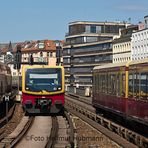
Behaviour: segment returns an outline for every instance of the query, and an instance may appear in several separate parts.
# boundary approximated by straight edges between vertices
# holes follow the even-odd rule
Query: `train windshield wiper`
[[[38,91],[43,93],[45,90],[45,92],[49,92],[51,91],[45,88],[42,88],[38,85],[39,86],[33,85],[33,89],[34,88]]]
[[[26,85],[29,86],[31,90],[35,89],[35,91],[39,92],[43,92],[42,89],[41,89],[34,84],[30,85],[31,84]]]

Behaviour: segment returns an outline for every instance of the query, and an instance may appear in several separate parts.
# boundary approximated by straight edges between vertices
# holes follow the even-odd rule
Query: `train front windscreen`
[[[34,69],[28,69],[26,70],[25,81],[25,90],[27,91],[40,92],[44,91],[49,92],[53,92],[60,91],[62,88],[62,72],[60,68],[38,68]]]

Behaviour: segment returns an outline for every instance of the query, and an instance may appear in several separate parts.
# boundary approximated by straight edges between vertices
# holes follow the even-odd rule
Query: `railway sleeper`
[[[6,148],[4,147],[8,148],[7,147],[9,148],[11,144],[14,140],[13,138],[6,138],[8,137],[5,138],[1,141],[0,146],[4,146],[0,148]]]
[[[97,117],[96,114],[92,114],[92,120],[95,121],[96,121]]]
[[[143,146],[145,148],[147,148],[148,146],[148,141],[143,141],[142,144],[141,148]]]
[[[133,140],[134,140],[135,144],[141,147],[146,148],[148,147],[148,140],[140,136],[138,136],[136,135]]]
[[[70,128],[67,120],[66,119],[61,117],[61,119],[59,116],[58,121],[59,125],[58,136],[58,140],[57,140],[55,145],[53,146],[56,148],[61,148],[70,147],[69,138],[69,130]]]
[[[103,117],[98,116],[97,114],[96,117],[97,123],[101,124],[102,118]]]

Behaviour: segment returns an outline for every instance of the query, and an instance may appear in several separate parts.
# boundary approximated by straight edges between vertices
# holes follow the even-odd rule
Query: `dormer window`
[[[50,47],[50,43],[47,43],[47,46]]]

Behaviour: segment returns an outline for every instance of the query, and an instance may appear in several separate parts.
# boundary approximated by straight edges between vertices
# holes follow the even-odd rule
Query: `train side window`
[[[94,73],[93,74],[93,78],[92,81],[93,79],[92,84],[94,85],[92,85],[94,92],[95,90],[95,81],[96,77]]]
[[[112,84],[113,88],[113,94],[116,95],[116,82],[117,82],[116,78],[116,74],[113,75],[112,83],[113,85]]]
[[[99,92],[102,92],[102,75],[99,75]]]
[[[129,94],[128,92],[129,96],[130,97],[135,95],[133,95],[134,89],[134,83],[133,74],[129,74],[129,78],[128,82],[129,86]]]
[[[122,81],[122,96],[125,97],[125,87],[126,83],[125,78],[125,74],[122,74],[122,79],[121,77]]]
[[[96,94],[97,90],[97,84],[98,86],[97,81],[97,75],[98,74],[94,73],[93,86],[93,90]]]
[[[97,93],[98,93],[98,88],[99,90],[98,86],[99,88],[99,80],[98,82],[99,78],[99,74],[97,73],[95,73],[94,86],[94,92]]]
[[[106,72],[105,77],[105,92],[107,95],[108,85],[108,74]]]
[[[110,95],[112,91],[111,86],[111,74],[108,74],[108,92]]]
[[[119,89],[120,96],[123,96],[122,90],[123,92],[122,88],[123,90],[122,85],[123,85],[122,82],[123,84],[122,79],[122,74],[121,71],[119,75],[119,79],[120,91]]]
[[[108,94],[109,84],[109,74],[107,72],[106,77],[106,94]]]
[[[115,74],[111,74],[111,93],[114,95],[116,95],[116,78]]]
[[[139,89],[141,89],[139,91],[140,99],[148,99],[148,73],[144,72],[145,73],[141,73],[140,80],[140,85]]]
[[[97,74],[97,81],[96,79],[97,83],[97,87],[96,87],[98,94],[99,92],[99,74]]]
[[[117,73],[116,78],[116,95],[119,96],[120,96],[120,73]]]
[[[99,85],[100,81],[99,83],[100,79],[99,77],[101,76],[98,74],[97,75],[97,90],[98,94],[100,90],[99,87]]]
[[[141,74],[138,73],[134,74],[134,94],[136,98],[139,98],[140,97],[139,93],[140,83],[140,75]]]
[[[99,74],[99,92],[102,92],[102,76],[103,75]]]
[[[94,83],[95,89],[95,90],[93,91],[98,92],[98,74],[96,72],[95,77]]]
[[[106,91],[106,76],[103,72],[102,79],[102,92],[105,93]]]
[[[139,98],[140,96],[139,95],[140,81],[140,74],[135,72],[136,73],[131,73],[129,76],[129,98],[131,96],[135,98]]]

